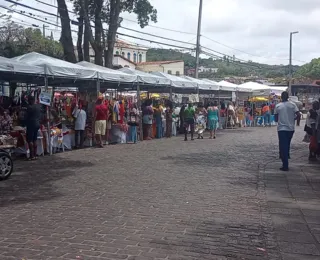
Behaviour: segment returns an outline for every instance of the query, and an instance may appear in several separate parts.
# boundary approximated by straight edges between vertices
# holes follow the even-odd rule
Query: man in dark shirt
[[[30,152],[30,159],[32,160],[36,159],[37,151],[37,141],[38,131],[40,127],[41,109],[40,105],[39,104],[35,104],[35,98],[31,96],[29,96],[28,101],[29,104],[27,109],[26,120],[26,125],[27,129],[26,138],[29,146]]]

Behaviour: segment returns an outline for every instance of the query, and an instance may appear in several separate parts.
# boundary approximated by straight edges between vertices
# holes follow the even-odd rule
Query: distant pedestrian
[[[30,160],[35,160],[37,157],[37,142],[38,132],[40,128],[41,110],[41,109],[40,105],[35,103],[35,99],[33,96],[29,96],[28,101],[29,106],[28,106],[27,110],[26,123],[27,129],[26,134],[26,138],[29,146],[30,154]]]
[[[73,116],[75,117],[75,142],[76,148],[83,148],[84,146],[84,135],[87,117],[86,111],[84,109],[81,103],[79,105],[77,104],[73,112]]]
[[[210,133],[210,139],[215,139],[216,137],[216,130],[218,129],[219,123],[219,111],[217,102],[215,101],[214,103],[210,103],[208,109],[207,107],[208,126]]]
[[[98,147],[103,148],[103,144],[102,140],[105,140],[106,129],[107,125],[108,113],[108,108],[103,102],[103,98],[104,97],[100,96],[97,101],[95,109],[95,131],[96,139]]]
[[[289,158],[291,141],[295,130],[295,119],[296,115],[299,111],[298,107],[292,102],[288,101],[289,97],[288,91],[281,94],[281,103],[277,104],[275,110],[275,120],[278,124],[277,130],[278,130],[279,145],[280,155],[283,165],[280,169],[282,171],[289,171],[289,165],[288,160]]]
[[[189,102],[187,109],[186,107],[183,113],[183,117],[185,133],[185,141],[189,140],[188,139],[187,137],[189,128],[190,128],[191,136],[191,140],[194,140],[193,136],[194,136],[195,117],[195,110],[193,107],[191,102]]]

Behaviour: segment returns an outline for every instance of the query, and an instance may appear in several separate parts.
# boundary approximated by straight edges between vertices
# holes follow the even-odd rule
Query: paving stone
[[[308,159],[290,160],[292,172],[286,173],[279,172],[280,163],[276,154],[278,142],[275,137],[275,128],[242,128],[233,130],[219,131],[216,139],[191,142],[183,142],[181,137],[143,142],[136,145],[126,145],[108,146],[103,149],[87,149],[57,154],[51,157],[44,157],[35,162],[15,161],[15,171],[10,179],[0,183],[0,260],[12,259],[71,260],[106,260],[115,259],[138,260],[167,260],[171,259],[202,260],[232,260],[236,259],[257,260],[279,260],[295,251],[308,260],[310,253],[317,254],[317,249],[308,232],[319,234],[317,221],[309,218],[318,217],[319,197],[308,197],[311,193],[317,195],[318,178],[311,166],[306,173],[302,171]],[[307,148],[301,146],[301,140],[304,134],[302,128],[296,130],[292,147],[292,158],[307,158]]]

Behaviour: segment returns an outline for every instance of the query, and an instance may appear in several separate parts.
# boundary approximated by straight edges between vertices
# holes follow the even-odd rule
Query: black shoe
[[[283,171],[289,171],[289,169],[287,168],[281,167],[280,170]]]
[[[184,141],[188,141],[187,137],[186,139],[185,137]]]

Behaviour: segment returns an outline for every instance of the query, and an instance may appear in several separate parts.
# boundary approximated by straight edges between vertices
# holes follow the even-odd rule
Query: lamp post
[[[288,91],[289,95],[292,95],[292,86],[291,88],[292,84],[292,37],[294,34],[298,34],[300,32],[296,31],[294,32],[290,32],[290,38],[289,55],[289,80]]]

